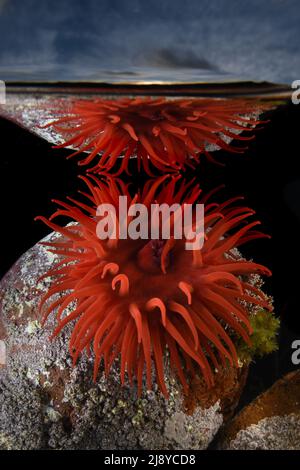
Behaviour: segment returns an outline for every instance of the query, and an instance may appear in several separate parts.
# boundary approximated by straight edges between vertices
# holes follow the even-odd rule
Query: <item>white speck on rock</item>
[[[47,406],[45,410],[46,417],[52,422],[57,422],[62,418],[61,414],[52,407],[51,406]]]
[[[25,332],[30,335],[34,334],[37,330],[41,328],[41,325],[39,321],[38,320],[34,320],[34,321],[29,322],[26,328],[25,327]]]

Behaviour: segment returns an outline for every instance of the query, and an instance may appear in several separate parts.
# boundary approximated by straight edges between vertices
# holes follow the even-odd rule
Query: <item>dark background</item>
[[[299,137],[300,106],[289,104],[270,112],[267,116],[271,121],[256,133],[256,139],[249,144],[249,150],[242,155],[236,155],[221,151],[217,153],[219,161],[226,162],[226,166],[222,167],[209,163],[203,158],[196,172],[197,178],[205,191],[225,182],[226,187],[221,196],[225,198],[236,195],[245,195],[247,204],[255,209],[258,217],[262,222],[262,229],[272,235],[272,239],[253,241],[243,248],[244,254],[271,268],[274,276],[266,282],[266,290],[275,297],[275,312],[281,317],[282,323],[279,339],[279,351],[252,364],[250,370],[250,375],[240,406],[248,402],[286,372],[298,368],[291,363],[291,344],[294,339],[300,339],[299,277],[300,265],[300,194]],[[1,224],[0,237],[0,276],[4,274],[19,256],[48,233],[48,228],[40,222],[34,222],[34,217],[38,215],[50,216],[55,206],[50,202],[51,198],[65,199],[66,195],[74,196],[82,184],[77,177],[79,170],[76,159],[66,160],[65,156],[71,151],[52,149],[51,145],[8,121],[0,120],[1,144],[0,173]],[[134,188],[147,178],[142,172],[138,179],[130,178]],[[189,178],[195,176],[195,172],[187,172],[185,176]],[[131,169],[134,170],[136,162],[132,161]]]

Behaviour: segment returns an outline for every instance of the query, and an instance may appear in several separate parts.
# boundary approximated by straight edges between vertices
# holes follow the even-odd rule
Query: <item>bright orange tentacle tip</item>
[[[185,391],[193,374],[202,375],[210,388],[217,369],[228,362],[233,367],[238,367],[238,355],[234,345],[236,337],[251,345],[250,315],[257,309],[264,309],[266,315],[272,315],[272,305],[270,300],[263,292],[257,274],[270,276],[270,271],[262,265],[243,259],[235,247],[264,235],[252,230],[253,224],[247,219],[255,217],[248,207],[239,206],[241,200],[234,198],[222,204],[206,203],[206,198],[201,196],[199,188],[174,177],[163,177],[155,181],[155,191],[149,192],[154,183],[148,182],[142,191],[132,197],[127,187],[117,180],[90,176],[85,179],[87,204],[70,200],[63,213],[75,224],[66,229],[52,221],[42,218],[49,227],[62,235],[48,245],[63,263],[63,269],[50,269],[44,277],[49,276],[52,282],[41,303],[41,314],[56,316],[55,334],[59,334],[67,324],[75,322],[70,347],[70,353],[74,362],[87,350],[95,356],[94,379],[100,373],[108,372],[117,357],[121,359],[121,383],[125,386],[136,387],[140,394],[145,387],[150,387],[155,376],[157,386],[166,397],[168,392],[165,368],[167,362]],[[119,239],[114,246],[98,238],[96,229],[99,218],[95,213],[99,201],[112,203],[118,211],[119,195],[127,195],[129,206],[133,203],[165,202],[183,204],[205,201],[204,224],[206,236],[202,248],[196,251],[184,249],[186,240]],[[151,232],[151,224],[149,219],[149,237]]]
[[[201,154],[218,163],[207,149],[209,145],[214,144],[215,148],[235,153],[243,153],[247,148],[244,143],[254,138],[253,131],[268,121],[258,120],[257,116],[269,109],[271,105],[252,99],[169,99],[163,98],[155,99],[147,97],[138,99],[133,98],[74,100],[59,104],[52,110],[55,119],[43,127],[51,127],[62,137],[62,142],[57,148],[68,147],[76,150],[70,157],[86,152],[90,155],[81,159],[80,164],[89,165],[93,160],[94,166],[88,170],[100,173],[111,172],[118,175],[124,171],[128,172],[129,157],[137,158],[137,169],[143,167],[146,173],[153,177],[153,169],[162,172],[177,171],[186,167],[197,165]]]

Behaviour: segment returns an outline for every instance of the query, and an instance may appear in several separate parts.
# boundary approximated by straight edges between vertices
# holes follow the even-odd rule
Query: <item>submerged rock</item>
[[[225,427],[220,448],[225,449],[251,450],[255,449],[264,450],[300,450],[300,370],[290,373],[278,381],[268,390],[262,394],[249,405],[247,406]]]
[[[247,368],[222,370],[217,374],[215,387],[208,391],[203,380],[199,378],[193,382],[188,396],[183,395],[179,384],[167,368],[166,381],[171,396],[167,401],[156,387],[153,391],[145,391],[139,399],[136,389],[120,385],[118,363],[114,365],[108,378],[102,374],[95,384],[92,379],[93,357],[82,356],[74,368],[67,349],[71,329],[66,327],[60,335],[52,341],[48,340],[54,328],[54,318],[50,317],[45,326],[41,326],[38,306],[40,298],[47,291],[50,281],[38,281],[39,277],[56,263],[57,257],[47,252],[43,246],[38,244],[23,255],[0,282],[0,340],[7,359],[0,366],[0,449],[206,449],[223,423],[235,408],[247,375]],[[57,236],[53,234],[48,239]]]

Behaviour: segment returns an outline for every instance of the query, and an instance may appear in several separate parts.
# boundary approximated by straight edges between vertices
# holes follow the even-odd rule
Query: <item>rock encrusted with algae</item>
[[[263,450],[300,450],[300,370],[290,373],[278,381],[268,390],[262,394],[249,405],[247,406],[225,427],[220,448],[234,450],[252,450],[256,449]]]
[[[108,378],[101,374],[96,384],[92,382],[93,357],[82,356],[74,369],[68,351],[70,328],[66,327],[60,335],[52,341],[48,340],[54,326],[54,318],[50,317],[45,326],[41,326],[38,308],[39,299],[48,290],[49,280],[38,282],[39,277],[57,262],[57,257],[49,253],[42,245],[36,245],[25,253],[0,282],[0,339],[4,342],[6,350],[6,363],[0,367],[0,449],[206,449],[223,423],[224,415],[236,406],[246,374],[232,369],[221,373],[214,389],[207,392],[201,380],[192,387],[193,397],[183,397],[180,386],[167,368],[166,382],[171,395],[167,401],[158,390],[146,391],[138,399],[136,390],[128,386],[120,387],[118,364],[114,365]],[[47,240],[57,236],[53,234]]]

